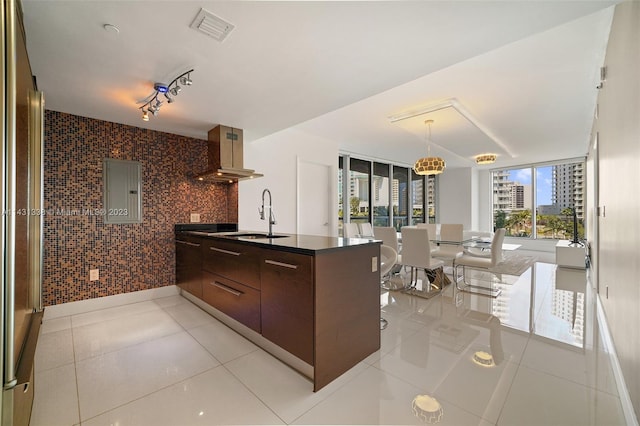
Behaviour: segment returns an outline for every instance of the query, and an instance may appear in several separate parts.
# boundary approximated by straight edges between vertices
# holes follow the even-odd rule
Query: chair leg
[[[474,285],[470,284],[467,280],[466,275],[466,270],[467,266],[464,265],[455,265],[454,270],[455,275],[454,279],[456,283],[456,289],[459,291],[488,297],[497,298],[501,293],[501,289],[488,288],[484,286]],[[462,278],[463,286],[461,287],[459,286],[458,273],[458,268],[462,266]],[[477,269],[475,268],[468,267],[472,269]]]
[[[423,298],[429,299],[441,294],[443,289],[434,284],[430,283],[427,277],[426,272],[427,271],[425,268],[425,277],[428,284],[423,285],[423,290],[417,290],[418,275],[419,273],[418,268],[411,267],[411,280],[410,284],[404,288],[402,292]]]
[[[385,319],[381,317],[380,320],[380,330],[382,330],[386,329],[388,325],[388,321]]]

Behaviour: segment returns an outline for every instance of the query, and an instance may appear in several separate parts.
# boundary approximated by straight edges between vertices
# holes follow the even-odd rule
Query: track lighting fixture
[[[143,116],[142,117],[143,121],[149,121],[149,114],[157,116],[160,109],[163,103],[158,97],[160,94],[164,94],[165,98],[167,99],[167,103],[172,103],[175,101],[175,97],[181,92],[182,88],[178,84],[178,80],[184,86],[189,86],[193,84],[189,74],[195,70],[191,69],[174,78],[168,85],[163,83],[154,83],[154,92],[145,99],[149,99],[139,108],[142,112]]]

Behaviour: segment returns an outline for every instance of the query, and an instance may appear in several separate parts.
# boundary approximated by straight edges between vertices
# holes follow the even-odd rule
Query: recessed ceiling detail
[[[195,18],[190,27],[221,42],[224,40],[235,27],[234,25],[215,15],[211,12],[203,8],[201,8],[198,14]]]
[[[511,158],[515,157],[507,145],[500,140],[485,126],[475,117],[455,98],[451,98],[444,101],[394,115],[388,117],[391,123],[397,123],[401,121],[409,122],[401,124],[409,130],[413,128],[410,119],[423,116],[436,117],[440,116],[444,118],[438,121],[444,123],[449,123],[450,128],[459,127],[464,133],[457,134],[469,136],[463,139],[444,144],[435,142],[442,147],[451,151],[461,157],[474,161],[474,157],[479,153],[497,149]],[[467,127],[468,129],[465,133],[463,128]]]

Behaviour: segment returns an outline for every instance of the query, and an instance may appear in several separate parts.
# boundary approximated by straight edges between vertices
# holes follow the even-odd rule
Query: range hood
[[[243,166],[243,130],[221,125],[219,125],[208,132],[208,169],[193,176],[199,180],[204,181],[233,183],[239,180],[258,178],[264,176],[251,169],[245,169]]]

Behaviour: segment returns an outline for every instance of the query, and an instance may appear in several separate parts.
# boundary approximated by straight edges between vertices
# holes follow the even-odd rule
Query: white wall
[[[599,175],[598,190],[599,205],[605,208],[605,214],[599,218],[599,250],[594,260],[598,262],[599,278],[599,294],[606,315],[625,380],[635,409],[636,416],[640,417],[640,298],[640,262],[638,261],[640,249],[640,199],[637,194],[640,180],[640,72],[640,1],[626,1],[616,5],[606,56],[607,78],[598,96],[599,113],[595,128],[598,132]]]
[[[478,173],[477,186],[475,190],[478,196],[477,221],[477,230],[482,231],[493,231],[492,202],[492,193],[493,189],[492,185],[491,172],[488,170],[480,170]]]
[[[253,169],[265,176],[254,180],[241,181],[239,185],[239,229],[245,230],[264,231],[268,229],[268,222],[260,220],[258,210],[261,204],[262,191],[267,187],[273,196],[273,209],[276,216],[277,223],[273,228],[274,233],[297,233],[297,168],[298,160],[307,161],[331,166],[333,174],[333,185],[326,189],[329,193],[329,199],[333,201],[332,211],[337,215],[337,183],[338,147],[336,142],[310,135],[294,128],[290,128],[249,143],[245,142],[244,153],[244,166]],[[314,210],[314,205],[300,206],[301,212]],[[332,235],[337,235],[337,224],[332,229]]]
[[[438,222],[443,223],[462,223],[465,229],[472,229],[472,225],[477,224],[477,219],[473,219],[473,199],[474,173],[471,168],[461,168],[457,169],[446,169],[439,177],[439,217]]]

